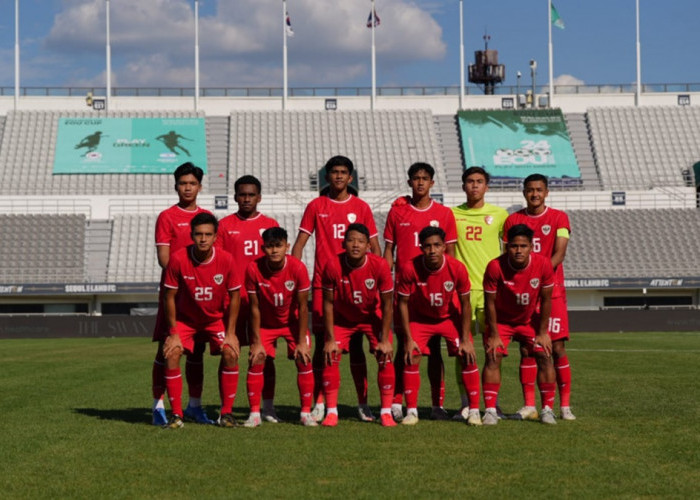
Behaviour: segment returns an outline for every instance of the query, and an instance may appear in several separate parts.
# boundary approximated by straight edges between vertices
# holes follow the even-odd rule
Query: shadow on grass
[[[118,421],[135,424],[151,425],[152,415],[151,409],[141,408],[98,409],[96,408],[73,408],[74,412],[85,416],[103,420],[109,420]]]

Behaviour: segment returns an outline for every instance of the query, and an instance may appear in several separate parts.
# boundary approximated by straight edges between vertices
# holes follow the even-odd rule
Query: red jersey
[[[461,312],[457,296],[465,295],[470,293],[470,283],[467,270],[464,264],[458,260],[447,255],[443,256],[444,260],[442,265],[438,270],[432,271],[427,268],[424,263],[424,257],[420,255],[403,264],[398,274],[397,283],[397,294],[409,297],[409,312],[411,321],[421,322],[426,321],[432,322],[445,320]]]
[[[391,274],[388,264],[383,258],[370,253],[366,254],[365,262],[359,267],[355,268],[351,267],[347,261],[347,255],[345,251],[329,262],[322,273],[322,285],[324,289],[334,291],[334,310],[336,322],[356,324],[371,323],[377,316],[381,317],[381,301],[380,294],[393,291],[393,283]]]
[[[353,195],[349,195],[345,201],[336,201],[326,196],[321,196],[311,201],[307,206],[302,217],[299,230],[309,234],[316,232],[316,241],[313,284],[315,288],[321,287],[322,272],[329,259],[343,251],[342,245],[347,227],[352,223],[362,223],[369,229],[371,239],[378,234],[371,209],[367,203]]]
[[[244,270],[249,263],[263,255],[262,248],[262,233],[267,229],[271,227],[279,227],[277,221],[260,213],[253,217],[248,219],[243,219],[236,213],[223,218],[219,222],[218,235],[217,242],[223,249],[232,254],[237,264]]]
[[[553,255],[558,229],[566,229],[570,234],[571,230],[569,219],[565,212],[549,207],[545,207],[544,213],[537,215],[532,215],[528,213],[526,207],[508,216],[505,223],[503,232],[505,240],[509,228],[517,224],[524,224],[531,228],[534,232],[533,239],[533,252],[549,258]],[[554,269],[555,277],[555,288],[553,292],[553,297],[564,295],[564,278],[563,263]]]
[[[397,268],[403,262],[407,262],[411,259],[421,254],[418,236],[421,230],[428,226],[439,227],[445,231],[446,235],[445,243],[455,243],[457,239],[456,224],[452,210],[431,199],[431,203],[427,208],[419,209],[409,203],[391,208],[388,215],[383,235],[385,240],[394,244],[396,248],[396,260]]]
[[[235,271],[235,267],[232,256],[221,249],[213,248],[212,258],[205,262],[198,262],[194,256],[193,245],[179,250],[171,255],[165,274],[164,287],[178,290],[176,297],[176,319],[190,326],[203,326],[222,319],[229,302],[229,292],[240,288],[241,284]]]
[[[177,205],[173,205],[159,214],[156,224],[155,237],[156,246],[170,246],[170,256],[177,251],[192,244],[191,231],[190,223],[193,217],[200,213],[210,213],[209,211],[198,207],[194,210],[185,210]]]
[[[484,293],[497,293],[496,300],[497,320],[498,324],[519,325],[525,325],[530,323],[538,305],[542,289],[554,287],[554,275],[550,259],[538,254],[531,253],[529,264],[523,269],[517,270],[509,264],[507,253],[490,261],[485,272],[483,283]]]
[[[292,327],[298,320],[298,293],[309,290],[310,286],[307,269],[303,262],[290,255],[286,255],[284,267],[278,271],[271,271],[267,264],[266,257],[262,257],[250,263],[247,267],[245,277],[245,288],[248,294],[255,294],[258,298],[262,328],[275,328]]]

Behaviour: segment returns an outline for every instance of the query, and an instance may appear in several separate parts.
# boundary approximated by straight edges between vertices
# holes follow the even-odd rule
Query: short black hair
[[[288,241],[288,233],[284,228],[280,227],[270,227],[263,232],[262,235],[263,244],[266,245]]]
[[[337,155],[330,158],[326,163],[324,167],[326,174],[329,174],[333,167],[338,166],[346,166],[350,174],[352,174],[354,170],[354,166],[352,161],[348,158],[341,155]]]
[[[533,182],[540,181],[544,183],[545,187],[548,187],[548,181],[547,177],[542,174],[538,173],[534,173],[529,175],[524,179],[523,186],[524,188],[529,182]]]
[[[480,166],[471,166],[464,171],[462,175],[462,184],[466,183],[467,178],[471,175],[477,173],[475,174],[480,174],[484,176],[487,186],[490,181],[490,174],[486,171],[484,167]]]
[[[434,178],[435,170],[430,164],[423,162],[416,162],[411,165],[408,170],[408,178],[410,179],[418,172],[422,170],[426,172],[429,176],[431,180]]]
[[[200,212],[192,218],[190,222],[191,232],[194,232],[196,226],[207,224],[212,224],[214,227],[214,232],[216,233],[218,229],[218,221],[216,217],[212,214],[207,212]]]
[[[200,184],[203,178],[203,170],[199,167],[190,162],[185,162],[177,167],[174,173],[175,182],[177,183],[182,176],[193,174]]]
[[[252,175],[243,175],[235,181],[234,186],[234,193],[236,193],[240,185],[249,185],[251,184],[256,186],[259,194],[261,194],[261,183],[259,179]]]
[[[364,235],[369,242],[370,237],[370,233],[368,228],[364,224],[358,223],[351,223],[347,228],[345,234],[344,241],[347,241],[348,237],[348,234],[352,231],[358,232]]]
[[[427,226],[421,230],[418,236],[421,246],[424,242],[424,241],[433,236],[439,236],[444,243],[446,237],[446,233],[442,228],[434,226]]]
[[[510,243],[515,237],[523,236],[527,238],[531,243],[534,235],[534,231],[531,228],[524,224],[517,224],[508,229],[507,235],[507,241]]]

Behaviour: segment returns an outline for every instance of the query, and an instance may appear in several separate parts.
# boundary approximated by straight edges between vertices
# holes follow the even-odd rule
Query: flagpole
[[[460,81],[459,104],[459,110],[464,109],[464,100],[465,78],[464,50],[464,33],[463,10],[463,0],[460,0],[459,7],[460,29]]]
[[[287,13],[286,0],[283,0],[282,5],[282,24],[283,46],[283,87],[282,106],[282,110],[286,110],[288,93],[288,73],[287,38],[287,29],[286,25],[287,17]]]
[[[375,107],[376,95],[376,58],[375,37],[376,17],[375,4],[375,0],[371,0],[371,16],[372,20],[371,29],[372,44],[371,51],[371,64],[372,80],[371,103],[371,110],[373,111]]]
[[[552,0],[548,0],[548,39],[549,37],[548,45],[549,67],[549,108],[553,107],[554,96],[553,73],[553,53],[552,30]],[[533,99],[534,101],[534,94]]]
[[[200,79],[199,54],[199,0],[195,0],[194,10],[195,34],[195,67],[194,69],[195,73],[194,106],[195,113],[199,110]]]
[[[15,66],[15,79],[14,83],[15,87],[14,94],[14,106],[15,112],[18,107],[20,87],[20,57],[19,34],[19,0],[15,0],[15,56],[14,60]]]
[[[640,106],[641,90],[641,55],[640,32],[640,23],[639,0],[636,0],[636,83],[635,102],[635,106]]]
[[[110,110],[111,84],[111,56],[110,33],[110,0],[106,0],[106,95],[105,108],[108,112]]]

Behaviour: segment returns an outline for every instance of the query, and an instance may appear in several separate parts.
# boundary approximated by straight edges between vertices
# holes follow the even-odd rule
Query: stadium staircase
[[[602,189],[602,185],[592,150],[591,134],[585,114],[577,113],[568,113],[564,115],[572,144],[579,168],[584,189],[589,190],[598,190]]]
[[[227,194],[229,181],[228,176],[229,152],[229,125],[230,121],[228,116],[212,116],[206,118],[207,156],[209,187],[209,194]]]
[[[111,220],[87,220],[86,224],[85,239],[85,249],[86,277],[89,282],[97,282],[101,283],[107,281],[107,272],[113,224]],[[134,235],[134,239],[140,239],[140,236]]]
[[[456,115],[434,115],[433,120],[441,157],[444,166],[445,182],[448,191],[461,191],[461,179],[462,173],[464,169],[464,163],[458,130]]]

